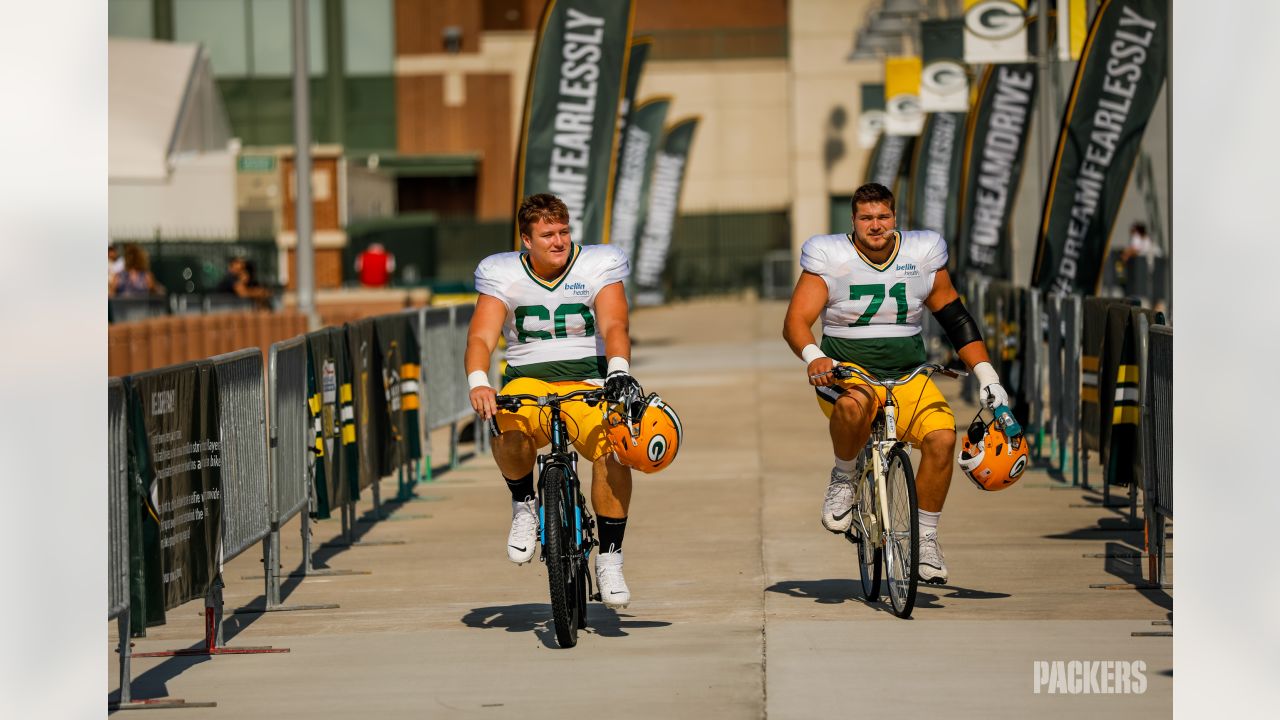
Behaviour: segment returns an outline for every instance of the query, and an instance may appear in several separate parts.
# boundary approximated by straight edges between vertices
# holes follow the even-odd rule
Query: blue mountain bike
[[[550,430],[551,450],[537,458],[537,492],[540,503],[540,559],[547,566],[554,629],[559,646],[566,648],[576,645],[579,628],[585,627],[587,599],[601,600],[598,592],[593,592],[589,563],[590,552],[597,545],[594,519],[581,492],[580,482],[576,471],[577,453],[570,449],[571,444],[561,406],[564,402],[584,402],[592,408],[606,401],[605,390],[576,390],[562,395],[550,394],[543,396],[524,394],[497,395],[496,404],[500,409],[514,411],[523,406],[536,406],[545,412],[544,423]],[[493,433],[497,433],[496,422],[491,421]]]

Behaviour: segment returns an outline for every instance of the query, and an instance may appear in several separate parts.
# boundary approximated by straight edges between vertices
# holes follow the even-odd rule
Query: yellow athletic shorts
[[[931,378],[919,375],[907,384],[893,389],[897,413],[898,437],[919,447],[924,437],[936,430],[955,430],[955,420],[951,408]],[[836,400],[842,392],[839,386],[815,387],[818,403],[825,416],[830,418]],[[883,387],[871,386],[882,406],[887,393]],[[856,377],[842,382],[843,386],[868,385],[865,381]],[[862,368],[853,363],[846,362],[841,364]]]
[[[561,404],[569,439],[584,459],[593,462],[610,450],[604,428],[602,403],[592,407],[581,401],[573,400]],[[550,408],[525,405],[514,412],[499,410],[495,417],[500,432],[518,431],[532,437],[537,448],[542,448],[550,444]],[[515,378],[501,388],[500,394],[527,394],[543,396],[552,393],[562,394],[581,389],[600,389],[597,385],[574,381],[549,382],[532,378]]]

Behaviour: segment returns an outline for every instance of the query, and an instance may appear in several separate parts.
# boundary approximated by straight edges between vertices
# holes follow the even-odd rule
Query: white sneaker
[[[523,502],[512,501],[512,521],[507,544],[507,551],[509,559],[514,563],[523,564],[530,562],[534,554],[538,531],[538,502],[535,497]]]
[[[832,532],[839,533],[847,532],[852,523],[852,511],[856,501],[855,488],[851,477],[833,468],[823,505],[821,520],[823,527]]]
[[[597,557],[596,564],[597,581],[601,598],[605,606],[614,609],[623,609],[628,606],[630,599],[630,592],[622,572],[623,560],[623,552],[619,550],[615,552],[600,553]]]
[[[921,531],[920,536],[918,557],[919,561],[918,568],[919,579],[924,582],[932,584],[945,584],[948,580],[948,573],[941,550],[938,544],[936,531],[928,533]]]

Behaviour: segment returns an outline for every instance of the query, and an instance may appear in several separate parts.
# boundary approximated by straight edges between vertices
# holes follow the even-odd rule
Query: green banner
[[[1010,223],[1016,194],[1021,179],[1023,158],[1036,95],[1036,66],[1031,63],[988,66],[979,84],[978,93],[967,127],[962,176],[964,180],[958,237],[958,268],[974,271],[993,278],[1009,279],[1011,271]]]
[[[965,113],[955,112],[929,113],[923,130],[913,154],[913,168],[911,174],[910,228],[934,230],[947,239],[954,240],[957,226],[958,210],[957,199],[961,182],[962,149],[961,136],[965,121]]]
[[[315,499],[314,516],[320,519],[329,518],[332,510],[343,506],[359,495],[359,460],[356,443],[353,378],[344,331],[339,327],[330,327],[307,334],[308,354],[308,381],[309,401],[315,434]]]
[[[165,611],[195,599],[203,598],[219,573],[222,537],[221,448],[216,381],[211,364],[203,361],[129,377],[134,461],[139,480],[138,509],[142,523],[146,568],[142,574],[146,588],[142,593],[147,601],[141,615],[153,621],[158,617],[151,605],[162,596]],[[155,583],[157,569],[159,573],[159,596]]]
[[[960,19],[926,20],[920,23],[922,70],[920,95],[921,107],[926,113],[939,112],[964,112],[968,110],[969,100],[968,76],[963,59],[964,22]]]
[[[632,119],[625,131],[624,155],[618,172],[619,180],[614,202],[613,227],[610,242],[625,251],[633,259],[640,231],[644,224],[647,196],[655,158],[670,104],[669,96],[645,100],[632,111]]]
[[[611,217],[616,215],[619,204],[617,198],[618,188],[620,184],[627,143],[627,131],[631,116],[636,104],[635,100],[641,75],[654,39],[649,36],[639,36],[632,38],[622,101],[619,108],[617,154],[615,161],[615,175],[613,185],[613,207]]]
[[[383,395],[386,403],[388,432],[385,437],[382,470],[384,476],[422,456],[420,425],[419,419],[421,370],[419,345],[411,324],[416,322],[416,315],[397,314],[377,317],[375,323],[381,357]]]
[[[634,14],[631,0],[548,0],[542,17],[530,71],[519,149],[515,206],[527,195],[548,192],[560,197],[569,208],[571,237],[581,244],[608,243],[618,114],[623,95]]]
[[[912,138],[908,136],[888,135],[882,133],[876,142],[867,166],[866,182],[872,182],[881,184],[893,191],[898,182],[899,175],[907,163],[905,159],[910,151]]]
[[[636,305],[655,305],[664,302],[664,294],[661,283],[669,253],[689,151],[699,119],[695,117],[678,122],[667,129],[655,158],[641,243],[638,250],[635,274],[636,294]]]
[[[385,465],[383,439],[387,434],[388,413],[383,385],[381,355],[378,346],[373,317],[345,324],[345,332],[349,355],[353,364],[353,394],[358,456],[358,489],[363,490],[381,479]]]
[[[1089,32],[1065,114],[1045,202],[1032,280],[1033,286],[1059,293],[1096,294],[1100,282],[1111,234],[1140,145],[1142,136],[1167,72],[1168,3],[1162,0],[1104,0]]]

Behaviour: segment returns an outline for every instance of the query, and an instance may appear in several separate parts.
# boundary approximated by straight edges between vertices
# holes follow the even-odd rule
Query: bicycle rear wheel
[[[910,460],[901,443],[889,452],[886,466],[885,501],[888,511],[884,550],[884,563],[890,601],[894,614],[901,618],[910,617],[916,597],[918,578],[917,574],[919,529],[918,522],[918,504],[913,471]]]
[[[559,646],[566,648],[575,646],[584,603],[579,597],[584,591],[584,578],[577,562],[574,534],[572,506],[566,493],[565,471],[561,467],[553,465],[546,468],[542,483],[542,503],[545,540],[544,554],[548,575],[554,630]]]

